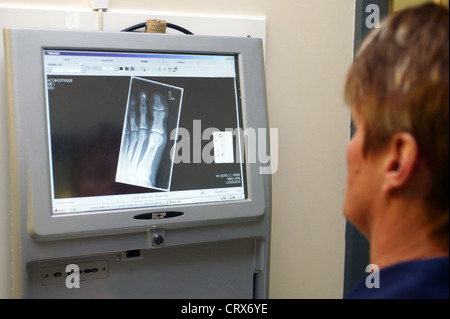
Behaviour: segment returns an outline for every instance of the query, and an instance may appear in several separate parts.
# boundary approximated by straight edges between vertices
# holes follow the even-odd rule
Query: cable
[[[122,32],[133,32],[139,29],[144,28],[146,27],[146,23],[139,23],[141,24],[137,24],[127,28],[121,31]]]
[[[193,33],[186,29],[182,27],[171,23],[167,23],[167,27],[175,30],[179,31],[188,35],[193,35]]]
[[[90,3],[93,10],[98,12],[99,18],[99,30],[102,31],[104,26],[103,17],[105,11],[108,10],[109,6],[109,0],[91,0]]]
[[[171,23],[167,23],[167,28],[170,28],[181,32],[188,35],[192,35],[194,34],[190,31],[182,27]],[[133,32],[139,29],[147,27],[145,21],[144,23],[140,23],[129,27],[121,31],[122,32]]]
[[[104,30],[104,24],[103,19],[104,21],[103,13],[104,15],[104,11],[103,9],[99,9],[98,11],[99,17],[99,30],[102,31]]]

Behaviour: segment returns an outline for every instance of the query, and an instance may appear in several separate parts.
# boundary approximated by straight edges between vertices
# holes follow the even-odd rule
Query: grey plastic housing
[[[264,129],[268,132],[267,107],[262,40],[247,38],[121,33],[21,29],[4,29],[7,71],[11,168],[11,182],[13,223],[26,227],[28,233],[35,241],[44,241],[142,232],[154,229],[177,229],[191,227],[245,222],[259,220],[267,211],[267,207],[270,185],[265,185],[271,180],[260,174],[261,163],[247,163],[246,169],[247,179],[248,199],[239,201],[140,209],[133,209],[59,215],[52,214],[49,144],[47,125],[44,73],[42,57],[43,49],[91,50],[208,54],[232,54],[238,56],[242,101],[243,128]],[[169,219],[134,219],[139,215],[165,212],[168,211],[182,212],[183,215]],[[248,147],[255,147],[245,144],[247,155]]]

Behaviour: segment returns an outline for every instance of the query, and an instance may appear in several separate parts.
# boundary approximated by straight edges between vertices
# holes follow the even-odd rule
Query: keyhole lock
[[[152,243],[153,247],[159,248],[164,246],[165,242],[165,239],[164,234],[154,234],[152,237]]]

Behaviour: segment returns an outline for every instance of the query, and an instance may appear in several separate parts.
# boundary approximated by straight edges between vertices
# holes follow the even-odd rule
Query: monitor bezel
[[[238,201],[161,207],[106,211],[58,215],[52,213],[49,147],[43,60],[43,49],[136,52],[150,53],[154,52],[200,54],[220,54],[237,56],[238,60],[241,89],[242,121],[244,130],[248,128],[268,128],[267,119],[262,44],[260,39],[226,37],[172,35],[51,30],[16,29],[5,29],[5,36],[10,117],[11,182],[12,188],[19,192],[12,201],[13,213],[19,215],[31,237],[38,241],[96,236],[144,231],[155,229],[168,229],[242,222],[260,219],[266,211],[265,200],[264,175],[260,174],[260,164],[246,161],[247,185],[247,199]],[[140,219],[134,218],[139,215],[180,211],[183,215],[172,218]],[[246,155],[249,145],[245,145]]]

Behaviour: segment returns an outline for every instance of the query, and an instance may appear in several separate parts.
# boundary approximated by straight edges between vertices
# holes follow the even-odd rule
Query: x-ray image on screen
[[[173,158],[167,155],[174,145],[170,140],[170,133],[178,128],[183,96],[183,89],[173,86],[132,76],[131,80],[126,113],[125,117],[116,178],[116,182],[165,191],[170,191],[173,168]]]

